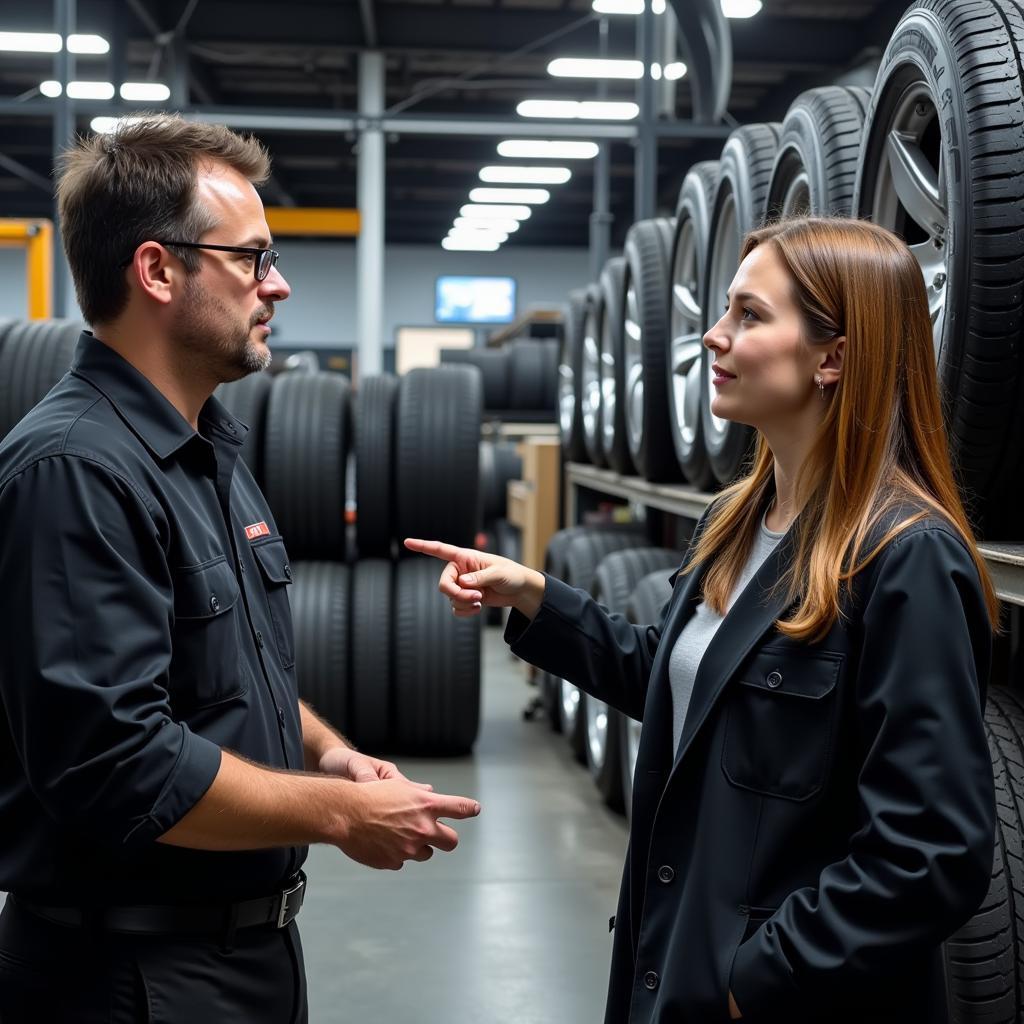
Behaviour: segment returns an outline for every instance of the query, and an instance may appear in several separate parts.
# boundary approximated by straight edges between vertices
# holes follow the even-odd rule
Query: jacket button
[[[666,885],[672,882],[675,874],[673,868],[668,865],[663,865],[658,870],[657,874],[659,881]]]
[[[282,728],[284,728],[286,723],[285,713],[282,708],[278,707],[277,711],[279,722]]]
[[[768,674],[766,681],[769,688],[777,688],[782,684],[783,680],[782,674],[776,670]]]
[[[217,612],[220,607],[220,602],[217,596],[215,594],[210,596],[209,606],[213,612]]]
[[[285,563],[284,570],[284,574],[287,579],[290,580],[292,579],[292,572],[289,565]]]
[[[264,640],[261,631],[257,631],[255,635],[258,648],[263,650],[264,644]]]
[[[658,987],[659,979],[657,973],[650,971],[644,975],[644,985],[648,990],[653,991]]]

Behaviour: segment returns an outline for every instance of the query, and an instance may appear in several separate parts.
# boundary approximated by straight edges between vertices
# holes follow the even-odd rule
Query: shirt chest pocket
[[[248,685],[240,656],[240,641],[238,607],[241,597],[237,579],[225,558],[221,557],[208,563],[175,569],[173,573],[174,601],[174,620],[170,677],[170,690],[174,707],[192,710],[227,701],[244,693]]]
[[[832,754],[838,700],[837,689],[843,656],[820,651],[806,655],[764,648],[730,686],[723,750],[723,772],[733,785],[764,794],[794,800],[807,800],[821,789],[827,777]]]
[[[260,570],[278,651],[284,668],[291,668],[295,663],[293,630],[288,591],[292,581],[292,572],[283,540],[279,537],[271,537],[252,546],[253,553]]]

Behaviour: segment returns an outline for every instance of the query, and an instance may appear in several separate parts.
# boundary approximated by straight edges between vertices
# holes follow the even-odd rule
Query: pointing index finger
[[[405,538],[404,546],[410,550],[429,555],[444,561],[457,561],[465,559],[466,551],[453,545],[437,541],[433,541],[410,538]]]

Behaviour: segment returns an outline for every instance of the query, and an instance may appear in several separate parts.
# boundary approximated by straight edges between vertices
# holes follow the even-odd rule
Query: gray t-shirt
[[[706,649],[725,618],[701,601],[677,639],[669,660],[669,673],[673,706],[673,749],[678,750],[698,668]],[[785,534],[768,531],[763,517],[747,562],[727,602],[727,612]]]

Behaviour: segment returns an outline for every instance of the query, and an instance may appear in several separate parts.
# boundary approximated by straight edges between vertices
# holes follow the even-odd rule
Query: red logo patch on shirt
[[[245,533],[248,540],[253,541],[258,538],[264,536],[269,536],[270,532],[268,526],[264,520],[259,522],[245,527]]]

